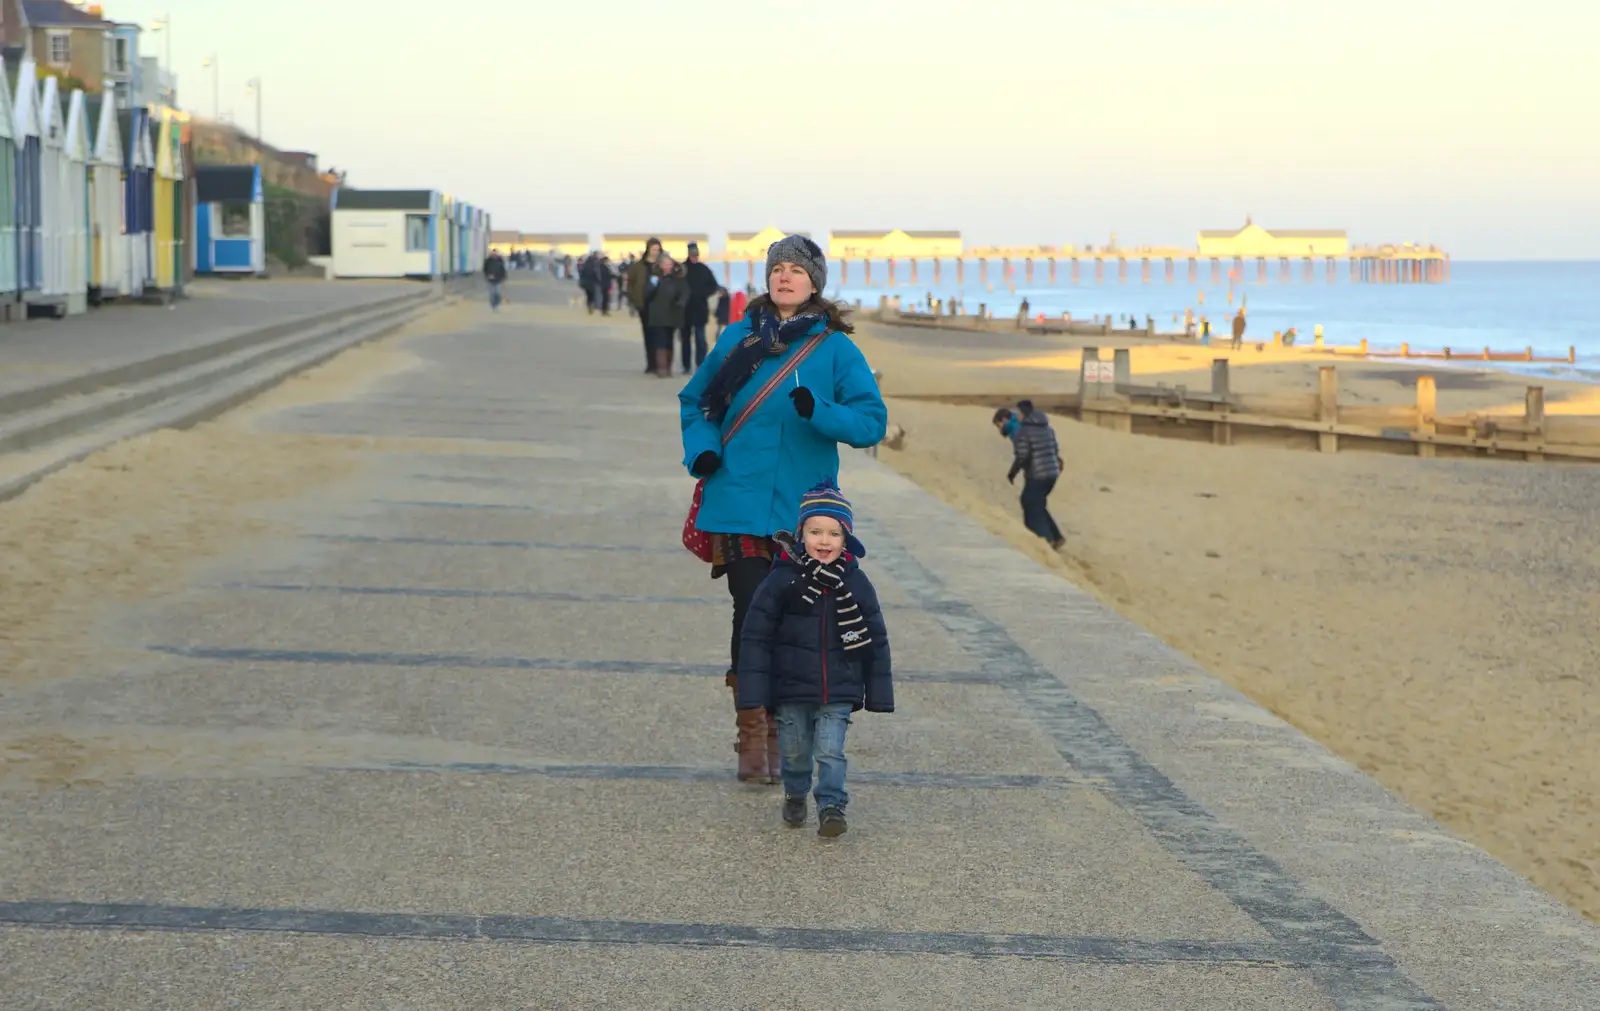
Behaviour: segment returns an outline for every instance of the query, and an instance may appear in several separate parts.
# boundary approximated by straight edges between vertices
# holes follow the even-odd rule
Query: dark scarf
[[[825,564],[813,558],[791,540],[779,540],[790,557],[802,570],[802,599],[809,605],[815,605],[828,591],[833,593],[842,648],[847,652],[871,645],[872,640],[864,615],[845,586],[845,565],[842,557],[834,562]]]
[[[820,312],[799,314],[780,324],[774,314],[764,309],[752,323],[750,334],[728,353],[699,400],[698,406],[706,420],[720,426],[734,398],[767,358],[783,354],[795,340],[802,338],[816,321],[825,318]]]

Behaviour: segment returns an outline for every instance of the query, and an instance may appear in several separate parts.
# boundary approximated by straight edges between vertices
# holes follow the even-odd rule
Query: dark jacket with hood
[[[1036,481],[1057,478],[1062,471],[1057,440],[1046,416],[1040,411],[1034,410],[1022,418],[1010,435],[1014,448],[1013,472],[1025,470],[1027,480]]]
[[[507,277],[507,271],[504,259],[497,254],[492,254],[485,259],[483,267],[483,273],[487,281],[494,282],[504,282]]]
[[[656,284],[646,297],[645,322],[646,326],[669,328],[676,330],[684,325],[687,305],[690,299],[690,287],[680,268],[675,268],[672,274],[660,276]]]
[[[709,299],[716,291],[719,285],[714,274],[709,266],[702,262],[689,262],[685,265],[685,275],[690,291],[690,298],[686,313],[686,324],[693,326],[705,326],[709,321]]]
[[[844,650],[837,621],[835,594],[825,591],[813,605],[804,602],[804,570],[785,554],[775,564],[753,597],[742,628],[736,704],[740,709],[763,708],[770,710],[787,703],[818,704],[850,702],[853,711],[863,708],[876,712],[894,711],[889,637],[874,587],[853,556],[845,561],[845,587],[862,610],[873,643],[853,651]]]

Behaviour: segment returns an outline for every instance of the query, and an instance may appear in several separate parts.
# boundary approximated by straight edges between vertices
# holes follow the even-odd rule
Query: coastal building
[[[23,58],[12,71],[13,64],[7,59],[7,76],[13,97],[13,143],[15,150],[15,219],[17,258],[17,299],[14,305],[19,307],[41,286],[44,264],[41,193],[42,187],[42,139],[40,133],[41,110],[36,66],[30,58]]]
[[[961,257],[963,250],[961,231],[918,231],[894,229],[885,231],[864,230],[836,230],[829,233],[828,257],[842,259],[900,259]]]
[[[176,110],[164,109],[153,123],[153,137],[155,150],[154,191],[154,289],[165,292],[180,292],[185,277],[192,272],[191,254],[187,247],[192,210],[192,189],[189,184],[182,114]]]
[[[16,228],[18,151],[13,123],[14,111],[8,72],[0,72],[0,318],[9,318],[19,299],[18,256],[18,241]]]
[[[331,203],[332,239],[330,277],[430,278],[441,272],[439,255],[443,196],[434,190],[361,190],[341,187],[334,192]]]
[[[105,19],[99,5],[79,5],[60,0],[21,0],[21,12],[27,26],[32,52],[47,77],[61,77],[88,91],[100,92],[109,85],[114,87],[131,77],[131,55],[126,48],[118,49],[114,25]]]
[[[727,261],[764,261],[769,246],[790,234],[797,234],[810,237],[810,233],[803,231],[789,231],[769,227],[756,232],[727,232],[724,250],[724,256]]]
[[[198,203],[195,226],[197,273],[262,274],[266,268],[264,192],[261,167],[257,165],[196,165],[195,172]]]
[[[87,175],[89,218],[89,266],[88,293],[91,304],[128,295],[129,270],[128,265],[131,243],[125,199],[123,142],[119,123],[121,103],[115,92],[86,97],[86,118],[93,131]]]
[[[703,255],[710,252],[709,236],[704,233],[664,233],[614,233],[601,235],[601,249],[613,262],[623,259],[631,253],[638,257],[643,254],[647,240],[652,237],[659,239],[664,252],[680,261],[687,257],[687,244],[695,242]]]
[[[505,230],[496,230],[489,235],[489,249],[504,256],[524,251],[521,233],[517,231]]]
[[[68,276],[68,237],[73,225],[70,191],[70,172],[65,151],[65,124],[58,78],[46,75],[39,85],[40,186],[39,195],[42,255],[38,287],[27,294],[30,315],[63,315],[67,312]]]
[[[79,314],[87,311],[90,268],[90,208],[88,185],[91,145],[85,92],[74,88],[67,100],[63,138],[62,225],[62,245],[65,309],[68,314]]]
[[[1237,230],[1203,230],[1198,233],[1198,255],[1202,257],[1231,258],[1261,258],[1346,256],[1350,250],[1347,232],[1337,229],[1269,229],[1256,225],[1247,217],[1245,224]]]
[[[520,248],[538,255],[561,257],[571,256],[578,257],[585,255],[591,249],[588,233],[530,233],[522,232],[520,236]],[[637,251],[642,251],[642,243]]]
[[[122,154],[123,204],[123,227],[126,244],[125,276],[122,292],[127,297],[140,297],[154,282],[155,241],[154,228],[154,188],[155,154],[151,115],[148,107],[135,106],[119,110],[117,125]]]

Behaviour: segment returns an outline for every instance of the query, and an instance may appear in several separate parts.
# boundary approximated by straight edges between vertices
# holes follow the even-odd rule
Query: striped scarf
[[[802,550],[792,557],[802,569],[805,585],[802,591],[802,599],[809,605],[814,605],[828,590],[833,592],[842,648],[848,652],[870,645],[872,640],[865,618],[850,592],[844,586],[845,567],[842,559],[829,564],[818,561]]]

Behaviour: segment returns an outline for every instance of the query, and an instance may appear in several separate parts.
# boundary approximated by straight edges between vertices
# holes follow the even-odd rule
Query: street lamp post
[[[213,73],[213,84],[214,100],[213,119],[220,120],[220,62],[217,54],[213,54],[202,61],[202,67],[211,69]]]
[[[262,92],[261,79],[258,75],[247,82],[247,91],[254,93],[256,108],[256,137],[258,145],[263,143],[262,120]]]

